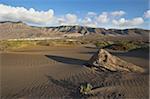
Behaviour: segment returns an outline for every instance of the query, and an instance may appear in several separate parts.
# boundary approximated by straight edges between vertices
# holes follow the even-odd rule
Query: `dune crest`
[[[93,55],[89,61],[89,64],[98,68],[104,69],[112,71],[120,71],[135,72],[142,72],[140,73],[144,72],[144,69],[139,66],[133,64],[125,61],[126,60],[123,60],[118,57],[111,54],[107,51],[103,49],[100,49],[97,53]]]

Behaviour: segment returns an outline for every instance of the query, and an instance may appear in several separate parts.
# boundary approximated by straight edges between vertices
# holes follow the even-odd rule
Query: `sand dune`
[[[116,52],[112,53],[128,61],[133,62],[138,65],[142,66],[148,71],[145,73],[130,73],[112,72],[94,71],[83,65],[89,60],[89,59],[97,49],[94,49],[82,47],[44,47],[45,51],[41,48],[20,49],[15,52],[6,52],[0,54],[1,58],[1,77],[2,95],[2,99],[15,99],[21,98],[25,99],[40,98],[44,99],[55,98],[100,98],[105,99],[113,98],[129,98],[144,99],[148,99],[148,73],[149,75],[148,66],[148,59],[147,54],[144,50],[140,50],[140,55],[134,54],[136,51],[131,51],[129,56],[127,53],[122,53],[120,54]],[[91,83],[94,88],[90,94],[86,96],[79,95],[79,88],[81,84],[86,82]],[[144,57],[140,57],[141,54]]]

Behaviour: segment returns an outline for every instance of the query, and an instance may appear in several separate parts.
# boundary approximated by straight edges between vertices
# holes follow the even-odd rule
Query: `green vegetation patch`
[[[111,41],[98,41],[93,44],[98,48],[105,48],[113,44],[113,42]]]
[[[1,51],[5,50],[14,49],[25,47],[30,45],[30,46],[34,45],[34,42],[30,41],[19,41],[21,40],[15,41],[11,41],[3,40],[5,41],[0,41],[0,49]]]
[[[110,49],[123,51],[127,51],[136,49],[141,48],[148,47],[148,44],[146,42],[138,41],[133,41],[123,40],[121,41],[117,41],[109,47]]]
[[[93,87],[92,86],[90,83],[86,83],[88,84],[81,85],[80,88],[80,93],[82,94],[86,94],[91,91]]]
[[[68,39],[64,39],[60,40],[10,40],[12,41],[8,40],[4,40],[0,41],[0,51],[11,50],[12,50],[25,47],[36,46],[73,46],[81,44],[80,42],[74,40]]]

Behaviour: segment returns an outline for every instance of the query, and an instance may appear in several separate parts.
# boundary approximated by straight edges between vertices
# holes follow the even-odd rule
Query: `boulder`
[[[120,57],[115,56],[111,54],[107,51],[103,49],[100,49],[98,52],[93,55],[89,61],[90,66],[93,66],[98,68],[107,70],[112,71],[120,71],[135,72],[144,72],[144,69],[139,66],[135,65],[124,60],[119,58]]]

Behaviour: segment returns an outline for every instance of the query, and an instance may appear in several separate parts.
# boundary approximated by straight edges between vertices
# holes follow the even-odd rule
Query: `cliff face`
[[[126,29],[122,30],[116,29],[107,29],[109,30],[102,28],[94,28],[82,26],[67,26],[49,27],[37,27],[29,26],[21,22],[0,22],[0,39],[9,39],[26,38],[43,37],[51,37],[62,36],[63,38],[64,34],[66,37],[67,35],[69,36],[70,34],[74,36],[81,36],[93,34],[105,35],[120,36],[143,36],[148,37],[149,32],[150,32],[149,30],[137,29]]]

